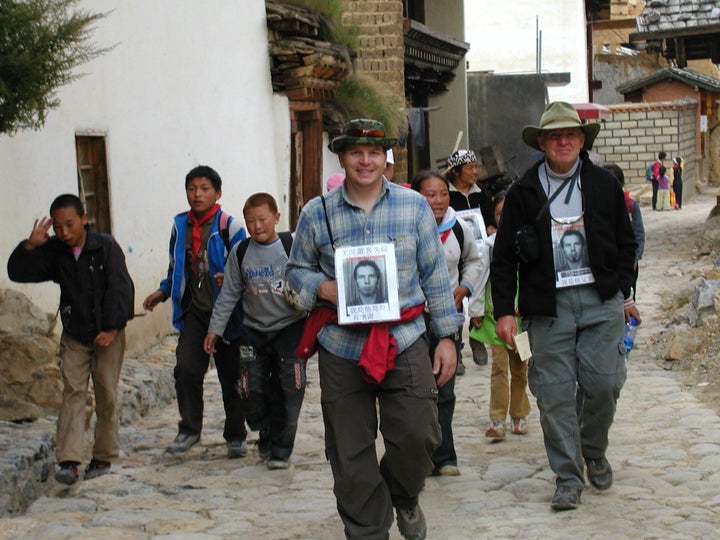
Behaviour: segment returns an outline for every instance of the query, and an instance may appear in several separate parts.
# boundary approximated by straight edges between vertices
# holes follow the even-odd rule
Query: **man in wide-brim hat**
[[[422,540],[427,534],[425,519],[418,500],[426,478],[433,469],[432,456],[441,439],[436,402],[437,389],[451,378],[456,368],[455,334],[464,319],[456,310],[434,216],[424,197],[384,178],[387,151],[396,141],[386,135],[384,124],[371,119],[356,119],[347,123],[342,134],[329,143],[346,175],[342,186],[308,202],[301,211],[286,275],[290,297],[300,309],[311,312],[303,335],[318,343],[318,364],[327,456],[333,473],[337,507],[348,538],[388,538],[395,508],[399,531],[407,539]],[[337,325],[338,289],[334,256],[336,246],[358,247],[358,253],[376,253],[386,243],[394,244],[400,319],[389,324]],[[423,314],[427,306],[432,333],[442,336],[432,358],[429,351]],[[382,425],[385,452],[379,464],[375,447],[378,425]]]
[[[601,127],[596,123],[583,125],[572,105],[555,101],[547,106],[538,125],[525,126],[521,135],[526,144],[544,152],[544,157],[508,189],[491,265],[491,286],[498,336],[512,347],[518,332],[515,315],[516,292],[523,329],[527,330],[532,352],[528,373],[530,388],[537,400],[549,464],[557,477],[551,507],[556,510],[577,509],[585,483],[585,468],[589,483],[598,490],[610,489],[613,480],[612,469],[605,455],[618,397],[626,376],[622,339],[625,322],[632,317],[641,320],[632,295],[633,269],[636,243],[628,217],[623,191],[616,178],[590,161],[587,151]],[[555,268],[562,233],[570,228],[584,236],[588,257],[587,267],[567,272]]]

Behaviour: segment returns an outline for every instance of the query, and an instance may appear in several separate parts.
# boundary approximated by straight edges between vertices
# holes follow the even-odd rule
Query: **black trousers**
[[[180,333],[176,350],[176,365],[174,369],[175,386],[180,417],[178,428],[180,433],[197,434],[202,432],[204,407],[203,392],[204,378],[209,366],[210,356],[204,351],[203,344],[208,329],[210,314],[199,313],[191,309],[185,317],[183,328]],[[245,425],[245,403],[236,390],[239,374],[239,355],[237,342],[226,343],[220,339],[216,343],[216,352],[214,358],[221,387],[225,414],[223,436],[227,442],[246,440],[247,432]]]
[[[297,358],[294,351],[300,340],[304,325],[304,320],[300,320],[278,331],[272,332],[261,332],[245,327],[240,341],[241,393],[247,396],[247,421],[251,429],[259,431],[270,439],[272,457],[286,459],[292,454],[306,385],[306,362]]]

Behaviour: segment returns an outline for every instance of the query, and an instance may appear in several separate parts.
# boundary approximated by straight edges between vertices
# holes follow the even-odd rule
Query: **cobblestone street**
[[[587,485],[578,511],[555,513],[549,505],[554,489],[554,476],[547,464],[534,398],[527,436],[508,435],[504,442],[492,442],[483,436],[488,423],[489,366],[476,367],[466,346],[465,355],[466,374],[458,379],[454,428],[461,477],[429,477],[420,501],[428,520],[428,539],[526,538],[703,539],[718,538],[720,527],[720,420],[673,371],[664,371],[648,345],[665,324],[661,299],[683,279],[668,276],[668,270],[686,264],[677,252],[691,253],[693,241],[716,199],[701,195],[690,200],[680,212],[655,212],[643,207],[647,239],[645,255],[641,263],[638,303],[644,321],[628,363],[628,379],[621,395],[608,455],[616,475],[612,489],[600,493]],[[205,429],[201,441],[186,456],[171,456],[163,451],[176,433],[177,413],[174,402],[121,429],[123,455],[109,475],[68,487],[55,486],[51,496],[37,500],[23,517],[0,519],[0,537],[45,540],[78,538],[89,539],[181,539],[206,540],[223,538],[335,540],[343,537],[342,523],[336,513],[330,468],[325,460],[316,359],[308,365],[308,386],[291,467],[284,471],[268,471],[252,444],[247,458],[228,461],[222,435],[222,403],[215,371],[206,377]],[[172,369],[174,348],[167,346],[156,361],[159,369]],[[391,540],[402,538],[394,526]],[[669,237],[676,247],[668,250]]]

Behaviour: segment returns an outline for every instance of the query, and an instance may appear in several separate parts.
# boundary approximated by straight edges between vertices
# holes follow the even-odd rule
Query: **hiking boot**
[[[93,457],[85,470],[84,476],[84,480],[89,480],[109,473],[111,466],[110,462],[98,460]]]
[[[454,464],[447,464],[442,466],[434,468],[432,472],[432,476],[458,476],[461,474],[458,466]]]
[[[167,447],[166,451],[171,454],[182,454],[186,452],[194,445],[200,441],[200,434],[177,433],[178,434],[171,444]]]
[[[426,537],[426,524],[425,517],[421,508],[417,505],[410,509],[406,509],[396,508],[397,522],[399,531],[405,540],[424,540]]]
[[[229,459],[233,459],[245,457],[248,451],[246,440],[240,441],[229,441],[227,444],[227,455]]]
[[[55,480],[60,483],[67,485],[71,485],[75,483],[78,479],[78,467],[79,463],[75,462],[65,461],[60,463],[59,464],[60,468],[55,474]]]
[[[520,418],[512,418],[512,422],[513,426],[512,429],[512,433],[518,435],[522,435],[527,434],[528,430],[526,418],[522,417]]]
[[[267,461],[267,468],[270,470],[279,470],[288,469],[290,464],[289,462],[289,458],[281,458],[273,456]]]
[[[574,510],[580,505],[581,489],[568,486],[561,486],[563,485],[557,487],[557,488],[551,502],[551,508],[555,510]]]
[[[459,359],[457,365],[455,375],[457,376],[461,376],[465,374],[465,367],[463,363],[462,359]]]
[[[505,438],[506,433],[506,429],[504,421],[493,420],[491,424],[486,431],[485,434],[486,437],[492,438],[500,440]]]
[[[598,490],[607,490],[612,486],[613,478],[612,468],[606,458],[603,455],[601,458],[593,459],[586,459],[587,473],[587,477],[590,484]]]
[[[487,365],[488,361],[488,353],[484,343],[481,342],[474,339],[469,339],[470,347],[472,351],[474,363],[479,366]]]
[[[257,443],[257,449],[259,456],[263,459],[270,458],[271,454],[271,442],[269,436],[261,431]]]

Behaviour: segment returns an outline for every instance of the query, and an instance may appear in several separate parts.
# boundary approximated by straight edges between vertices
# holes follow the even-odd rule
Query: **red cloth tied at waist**
[[[365,379],[370,383],[379,384],[384,378],[386,373],[394,368],[397,351],[397,344],[394,336],[389,331],[390,324],[397,324],[398,321],[374,323],[370,326],[370,332],[361,352],[360,359],[358,365]],[[325,306],[320,306],[311,312],[305,322],[302,336],[295,352],[296,356],[301,359],[307,360],[317,351],[318,345],[317,335],[326,324],[338,322],[336,309]],[[424,312],[424,303],[401,310],[399,322],[407,322],[415,319]],[[353,325],[357,327],[368,325]]]

